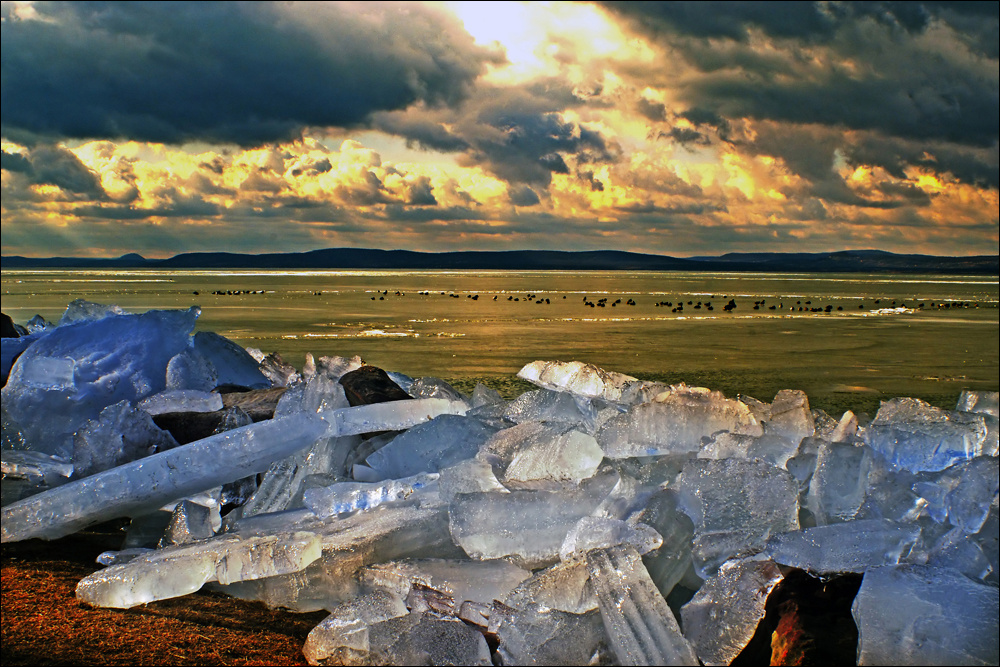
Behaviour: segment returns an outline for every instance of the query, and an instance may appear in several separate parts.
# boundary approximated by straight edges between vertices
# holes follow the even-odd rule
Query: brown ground
[[[100,568],[94,561],[103,550],[118,548],[122,538],[114,526],[107,526],[52,542],[36,540],[3,546],[0,567],[2,594],[0,601],[0,663],[6,666],[22,665],[306,665],[302,650],[307,633],[328,615],[324,612],[301,614],[268,610],[263,604],[237,600],[221,594],[204,592],[124,610],[94,608],[77,601],[74,594],[77,581]]]

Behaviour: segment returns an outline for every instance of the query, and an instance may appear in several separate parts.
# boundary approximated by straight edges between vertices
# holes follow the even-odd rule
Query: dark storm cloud
[[[994,144],[1000,132],[1000,109],[995,37],[992,50],[980,46],[998,32],[997,4],[925,3],[602,3],[614,13],[627,19],[634,29],[654,38],[704,74],[690,79],[679,90],[681,99],[703,114],[713,114],[721,119],[748,118],[831,125],[921,140],[939,140],[986,147]],[[752,38],[756,30],[773,39],[768,49],[760,49]]]
[[[433,193],[433,188],[429,177],[422,175],[416,178],[411,182],[407,184],[406,191],[406,203],[410,205],[419,206],[436,206],[438,202]]]
[[[536,205],[540,203],[540,199],[535,191],[526,185],[518,185],[508,189],[508,197],[512,204],[521,207],[528,207]]]
[[[97,200],[102,200],[107,198],[99,177],[78,159],[76,155],[63,147],[47,145],[39,145],[32,148],[27,156],[4,152],[3,157],[2,168],[8,171],[25,174],[31,184],[56,186],[65,192],[78,198]]]
[[[73,215],[82,218],[92,218],[104,220],[144,220],[150,218],[202,218],[218,216],[223,210],[217,205],[206,201],[197,196],[180,197],[166,206],[149,208],[114,205],[97,205],[79,206],[73,209]]]
[[[355,126],[366,123],[372,111],[402,109],[412,104],[454,105],[464,98],[487,62],[498,62],[500,55],[477,46],[456,20],[431,7],[399,3],[301,4],[213,2],[179,3],[39,3],[33,6],[45,20],[19,20],[5,4],[2,28],[2,122],[4,135],[24,141],[32,135],[60,138],[122,138],[171,143],[197,140],[252,145],[295,138],[308,126]]]
[[[666,118],[666,108],[664,104],[648,100],[644,98],[640,98],[637,104],[637,111],[648,119],[655,122],[664,121]]]

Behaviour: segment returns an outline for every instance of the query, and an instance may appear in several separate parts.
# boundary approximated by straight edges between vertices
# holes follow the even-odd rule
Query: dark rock
[[[364,405],[400,400],[408,400],[412,397],[395,383],[384,370],[374,366],[365,365],[358,369],[344,374],[339,381],[343,387],[350,406]]]
[[[220,410],[213,412],[180,412],[164,413],[153,416],[153,421],[159,428],[168,431],[181,446],[211,436],[222,423],[225,411]]]
[[[285,391],[286,387],[272,387],[270,388],[246,391],[230,392],[221,391],[224,409],[239,407],[249,415],[254,422],[260,421],[272,418],[278,401]]]
[[[7,338],[17,338],[21,336],[21,334],[17,329],[11,317],[4,313],[0,313],[0,337]]]

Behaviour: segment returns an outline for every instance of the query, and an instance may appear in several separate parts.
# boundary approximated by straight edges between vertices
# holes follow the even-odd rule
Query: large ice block
[[[417,425],[398,435],[386,445],[367,457],[365,463],[384,479],[396,479],[424,472],[435,472],[464,460],[473,458],[483,443],[494,434],[495,430],[474,419],[455,414],[442,414],[426,423]],[[396,401],[379,405],[393,405],[406,401]]]
[[[685,466],[679,485],[681,507],[691,518],[695,525],[693,556],[699,576],[708,577],[725,561],[744,552],[752,552],[761,549],[771,534],[799,529],[798,484],[789,472],[761,461],[691,459]]]
[[[944,501],[948,514],[948,522],[962,528],[964,532],[971,534],[977,533],[983,526],[988,516],[990,504],[1000,491],[1000,466],[996,457],[978,457],[964,465],[956,486],[945,497]]]
[[[749,643],[765,613],[765,603],[772,589],[782,580],[783,576],[774,562],[766,560],[745,559],[729,561],[723,564],[716,575],[707,580],[691,600],[681,608],[684,636],[690,641],[703,665],[729,665]]]
[[[758,436],[763,434],[762,428],[745,403],[725,398],[721,393],[705,389],[680,386],[658,395],[654,401],[633,406],[627,413],[610,418],[597,432],[597,439],[609,458],[622,458],[699,452],[705,439],[720,431],[728,431],[735,434]]]
[[[641,380],[618,372],[606,371],[591,364],[577,361],[566,362],[554,361],[535,361],[526,365],[518,372],[517,376],[546,389],[571,393],[586,398],[596,398],[608,401],[629,404],[650,398],[649,394],[655,395],[666,388],[662,385]],[[655,388],[655,393],[650,392],[649,388]],[[642,389],[648,390],[644,396]]]
[[[882,402],[876,417],[864,431],[863,438],[866,443],[893,465],[913,472],[942,470],[954,464],[986,454],[987,430],[984,415],[939,409],[919,399],[899,398]]]
[[[497,603],[491,609],[489,627],[498,636],[498,653],[503,665],[569,665],[608,664],[613,658],[604,626],[600,614],[595,610],[579,614],[541,607],[513,608]]]
[[[532,607],[553,609],[575,614],[581,614],[598,609],[598,604],[590,580],[590,573],[585,559],[581,558],[555,564],[550,567],[536,572],[513,589],[502,601],[505,605],[519,609],[527,609]]]
[[[699,665],[698,660],[690,643],[683,637],[673,613],[645,570],[639,555],[633,547],[625,545],[591,551],[586,558],[597,597],[602,619],[613,649],[620,665]]]
[[[559,551],[560,558],[564,561],[584,556],[591,549],[608,547],[613,545],[628,544],[634,547],[642,555],[659,548],[664,540],[652,527],[642,523],[633,525],[622,520],[604,517],[587,516],[582,518],[568,532]]]
[[[225,535],[187,545],[162,548],[119,565],[114,565],[83,578],[77,585],[76,595],[82,602],[101,607],[128,608],[153,601],[181,596],[198,590],[208,581],[219,581],[222,585],[300,571],[321,556],[320,538],[311,532],[293,532],[243,538],[236,535]]]
[[[384,590],[377,590],[335,606],[328,617],[310,631],[303,648],[303,654],[310,665],[328,664],[335,661],[341,664],[346,664],[354,660],[360,661],[367,658],[370,650],[369,629],[371,625],[397,617],[406,615],[408,611],[402,599]]]
[[[192,337],[192,349],[210,364],[215,372],[218,384],[223,385],[228,384],[256,388],[268,386],[268,381],[260,371],[258,362],[241,346],[216,333],[207,331],[199,331]]]
[[[778,392],[771,404],[770,418],[765,427],[765,433],[777,435],[788,440],[794,444],[798,444],[802,438],[812,436],[815,429],[814,419],[809,407],[808,398],[803,391],[785,389]]]
[[[347,664],[406,665],[428,664],[433,665],[464,665],[489,667],[493,665],[489,648],[483,634],[457,619],[438,617],[436,614],[412,613],[370,625],[368,633],[369,653],[361,661]]]
[[[458,609],[465,602],[475,602],[490,605],[494,599],[504,599],[520,584],[532,575],[529,571],[502,560],[481,561],[450,559],[415,559],[375,564],[362,568],[358,576],[363,586],[375,588],[382,588],[393,592],[404,599],[413,585],[418,584],[436,589],[452,597],[454,609]]]
[[[817,524],[822,525],[836,522],[849,521],[854,518],[863,503],[868,487],[868,479],[872,463],[872,450],[866,446],[856,446],[849,444],[823,442],[817,452],[815,467],[809,486],[806,503]]]
[[[692,543],[694,528],[692,521],[681,509],[676,490],[668,488],[659,490],[651,496],[646,505],[636,516],[636,521],[652,526],[661,536],[663,541],[660,548],[643,556],[643,561],[651,578],[664,597],[670,594],[675,585],[682,580],[692,565]]]
[[[12,419],[22,427],[26,448],[67,457],[72,454],[73,434],[90,419],[96,418],[103,408],[123,400],[134,402],[165,389],[167,363],[175,354],[187,348],[189,337],[200,311],[196,306],[188,310],[152,311],[136,315],[112,315],[96,320],[84,320],[62,325],[43,335],[17,358],[2,392],[2,402]]]
[[[866,519],[813,527],[804,530],[776,534],[769,539],[764,553],[778,563],[820,574],[830,574],[842,572],[862,572],[871,567],[897,564],[908,555],[920,535],[920,526],[910,523],[898,523],[882,519]]]
[[[602,450],[593,437],[575,428],[573,424],[536,422],[526,422],[498,432],[482,445],[477,456],[481,460],[489,462],[500,471],[499,480],[509,488],[534,488],[549,482],[578,482],[594,475],[604,456]]]
[[[270,462],[309,446],[328,432],[329,424],[316,415],[303,414],[254,424],[216,435],[75,481],[2,508],[2,542],[11,542],[33,538],[56,539],[92,524],[124,516],[134,516],[153,511],[166,503],[264,470]]]
[[[1000,636],[998,632],[1000,598],[997,587],[976,583],[954,570],[918,565],[898,565],[868,569],[851,609],[859,631],[858,665],[1000,665]]]
[[[597,410],[589,400],[566,393],[542,389],[526,392],[506,405],[503,416],[507,421],[519,424],[532,421],[562,422],[575,425],[584,430],[591,432],[596,428],[597,418]]]
[[[121,401],[102,410],[96,419],[91,420],[75,434],[73,460],[75,478],[80,478],[160,452],[179,446],[170,433],[159,428],[146,411],[132,407],[128,401]]]

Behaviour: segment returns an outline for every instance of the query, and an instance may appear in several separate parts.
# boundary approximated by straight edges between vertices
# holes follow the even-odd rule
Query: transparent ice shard
[[[979,532],[988,518],[990,504],[1000,491],[1000,468],[996,457],[977,457],[963,466],[956,486],[945,497],[945,504],[948,514],[948,522],[963,529],[967,533],[971,534]]]
[[[509,557],[517,564],[533,568],[551,564],[559,560],[559,550],[567,533],[584,516],[591,514],[607,494],[616,480],[599,476],[576,490],[560,492],[544,491],[515,491],[508,493],[493,492],[456,495],[449,508],[451,534],[455,542],[471,557],[477,559],[489,559]]]
[[[467,410],[465,402],[436,398],[426,399],[402,400],[327,411],[319,414],[329,423],[328,435],[333,436],[353,435],[383,431],[405,430],[444,414],[464,415]]]
[[[173,412],[213,412],[223,409],[222,394],[199,390],[184,389],[180,390],[169,390],[161,392],[140,401],[136,407],[151,415],[156,415]]]
[[[328,617],[310,631],[303,648],[303,654],[310,665],[328,664],[335,661],[344,664],[349,664],[354,660],[361,661],[367,658],[370,650],[369,629],[371,625],[397,617],[406,615],[408,611],[402,599],[383,590],[377,590],[335,606]]]
[[[481,460],[491,462],[499,472],[500,481],[509,488],[534,488],[545,482],[578,482],[594,475],[604,456],[603,452],[593,437],[577,429],[572,424],[535,422],[527,422],[498,432],[482,445],[477,456]]]
[[[161,547],[165,546],[187,544],[213,537],[218,526],[213,527],[212,508],[187,500],[182,500],[175,507],[163,537],[160,542]]]
[[[726,398],[718,392],[681,386],[659,395],[653,402],[635,405],[626,413],[609,419],[598,432],[596,437],[609,458],[695,453],[702,447],[703,439],[723,430],[736,434],[758,436],[763,434],[761,426],[745,403]]]
[[[415,613],[411,613],[374,624],[369,627],[369,654],[362,664],[411,665],[420,664],[443,665],[481,665],[485,667],[492,667],[491,654],[483,634],[457,619],[439,617],[434,614]]]
[[[497,479],[490,464],[476,459],[469,459],[440,470],[438,482],[438,491],[443,502],[451,503],[456,495],[462,493],[478,493],[494,491],[503,493],[509,491]]]
[[[421,473],[406,478],[373,483],[349,482],[339,482],[328,486],[308,489],[304,492],[304,505],[320,518],[328,518],[342,513],[373,508],[388,502],[404,500],[419,490],[436,484],[439,474],[435,473]]]
[[[771,404],[770,419],[766,424],[765,429],[766,433],[779,436],[797,445],[803,437],[813,436],[815,428],[814,418],[809,408],[808,398],[803,391],[785,389],[778,392]]]
[[[311,445],[328,431],[327,423],[315,415],[302,414],[258,423],[216,435],[75,481],[2,508],[2,542],[10,542],[33,538],[54,539],[70,534],[88,525],[123,516],[134,516],[153,511],[165,503],[262,471],[269,462]]]
[[[840,572],[862,572],[871,567],[897,564],[908,555],[920,535],[920,527],[915,524],[905,524],[879,519],[868,519],[818,526],[804,530],[777,534],[769,539],[764,553],[776,562],[820,574],[830,574]]]
[[[956,406],[956,410],[967,412],[981,413],[988,414],[994,417],[1000,417],[1000,392],[994,391],[978,391],[964,390],[960,396]]]
[[[67,483],[73,472],[73,464],[61,458],[27,450],[13,450],[3,449],[0,453],[0,470],[3,480],[0,486],[0,506],[5,506],[28,497]]]
[[[785,470],[761,461],[691,459],[685,466],[679,485],[681,506],[695,524],[694,557],[696,571],[703,578],[709,576],[726,560],[745,552],[753,552],[762,548],[771,534],[799,529],[798,486],[794,478]]]
[[[559,551],[560,560],[565,561],[582,556],[591,549],[627,544],[633,546],[642,555],[659,548],[664,540],[652,527],[641,523],[633,525],[619,519],[588,516],[582,518],[568,532]]]
[[[590,573],[585,559],[581,558],[555,564],[536,572],[513,589],[502,601],[505,605],[518,609],[527,609],[532,607],[553,609],[573,614],[581,614],[598,609],[597,599],[590,581]]]
[[[475,387],[471,398],[472,408],[480,408],[485,406],[503,404],[504,400],[499,392],[480,382]]]
[[[503,415],[506,420],[518,424],[534,421],[560,422],[574,425],[590,433],[596,428],[597,410],[587,399],[582,399],[567,393],[540,389],[526,392],[506,405]]]
[[[595,610],[579,614],[539,607],[513,608],[495,603],[491,609],[489,627],[494,631],[499,641],[498,654],[504,665],[566,665],[607,664],[613,660],[608,638],[599,612]]]
[[[182,351],[169,360],[166,370],[166,386],[168,390],[192,390],[208,392],[219,384],[217,372],[213,364],[194,349],[189,348]]]
[[[59,326],[88,321],[92,321],[102,319],[111,315],[122,315],[126,314],[124,310],[116,305],[106,305],[93,302],[89,302],[80,298],[69,303],[59,322]]]
[[[694,532],[694,526],[690,518],[681,510],[677,492],[673,489],[662,489],[652,496],[644,507],[635,517],[637,521],[651,526],[661,535],[663,542],[660,548],[643,556],[643,561],[651,578],[664,597],[668,596],[676,584],[680,582],[692,566],[692,543]]]
[[[452,598],[454,608],[458,609],[464,602],[475,602],[490,605],[494,599],[504,599],[520,584],[532,575],[529,571],[502,560],[479,561],[448,559],[416,559],[376,564],[365,567],[359,573],[359,579],[364,586],[387,589],[404,598],[415,583],[430,587],[447,594]]]
[[[259,369],[259,363],[241,346],[216,333],[207,331],[199,331],[192,338],[192,349],[214,370],[217,384],[222,385],[228,384],[256,388],[266,387],[269,383]]]
[[[723,564],[716,575],[707,580],[691,600],[681,608],[684,636],[690,641],[703,665],[729,665],[749,643],[765,613],[765,604],[770,591],[784,578],[775,563],[765,560],[744,559],[729,561]]]
[[[883,402],[875,418],[864,431],[863,438],[865,442],[894,466],[914,472],[942,470],[957,463],[984,455],[987,442],[987,430],[984,416],[972,413],[942,410],[918,399],[898,398]]]
[[[985,581],[994,571],[994,567],[978,542],[960,528],[953,528],[938,539],[926,555],[926,564],[931,566],[949,568],[958,571],[973,580]],[[911,558],[909,562],[920,562]]]
[[[234,535],[226,535],[192,544],[160,549],[120,565],[114,565],[86,577],[77,584],[76,593],[78,599],[89,604],[102,607],[129,608],[152,601],[181,596],[198,590],[210,580],[225,584],[299,571],[320,557],[320,538],[314,534],[306,532],[288,533],[244,538]]]
[[[90,421],[74,435],[74,477],[79,478],[177,447],[177,443],[172,435],[156,426],[148,413],[135,408],[127,401],[121,401],[102,410],[97,418]]]
[[[12,419],[21,427],[27,448],[66,457],[72,454],[74,433],[106,407],[124,400],[135,402],[165,388],[165,369],[170,358],[187,347],[190,333],[200,312],[197,307],[184,311],[151,311],[138,315],[117,315],[95,320],[62,325],[41,336],[23,352],[14,365],[7,383],[2,390],[2,403]]]
[[[866,446],[823,442],[817,452],[815,467],[810,483],[806,503],[818,526],[830,523],[848,521],[854,518],[864,501],[868,486],[868,480],[872,464],[872,450]]]
[[[921,565],[899,565],[873,568],[866,571],[852,608],[852,614],[859,630],[858,665],[995,665],[1000,663],[1000,636],[997,631],[1000,600],[997,587],[976,583],[954,570]]]
[[[464,395],[449,384],[443,380],[433,377],[422,377],[414,381],[407,392],[415,399],[438,398],[466,402],[471,408],[471,404]]]
[[[427,422],[413,427],[395,437],[389,443],[368,456],[364,462],[384,479],[395,479],[412,476],[424,472],[437,472],[443,468],[474,457],[483,443],[492,436],[495,431],[476,420],[456,414],[442,414]],[[397,401],[378,405],[391,405],[405,401]],[[446,399],[424,399],[440,401]],[[462,404],[457,402],[450,405]]]
[[[875,457],[868,478],[868,487],[863,504],[855,516],[856,519],[873,518],[882,518],[902,522],[914,522],[927,510],[928,501],[913,491],[913,487],[921,479],[905,469],[896,468],[880,457]]]
[[[586,557],[604,625],[620,665],[699,665],[698,660],[691,645],[682,635],[673,613],[645,570],[639,555],[633,547],[625,545],[591,551]]]

